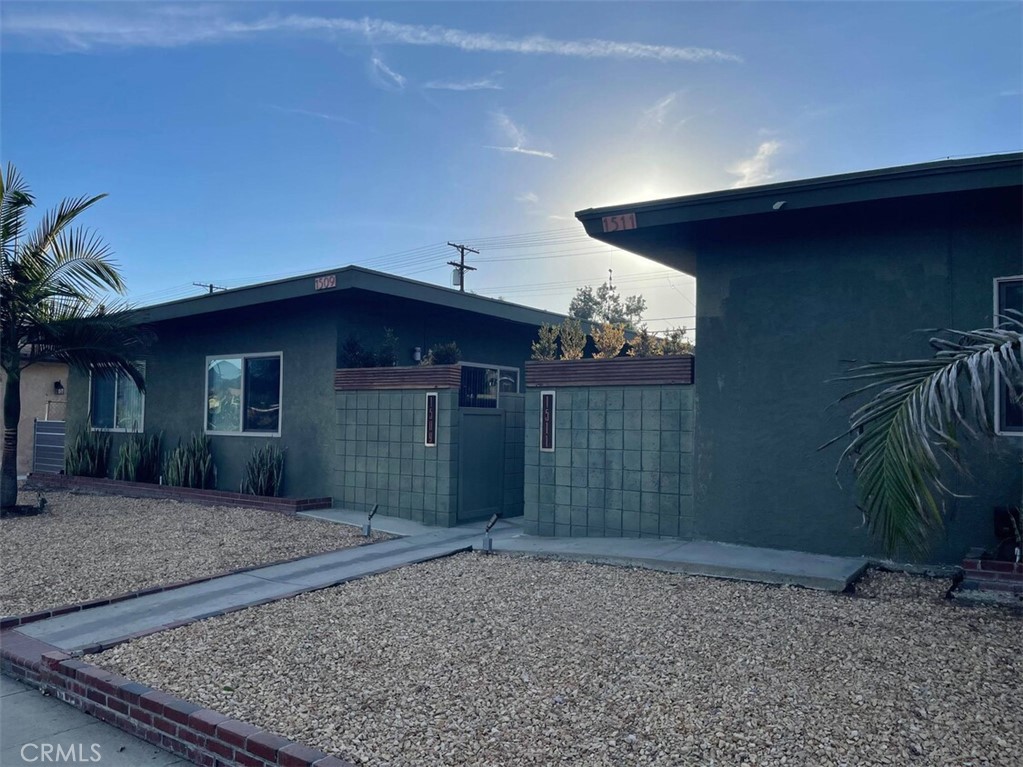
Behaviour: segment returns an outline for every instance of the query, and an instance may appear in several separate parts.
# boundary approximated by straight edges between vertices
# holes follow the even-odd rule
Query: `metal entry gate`
[[[64,453],[66,421],[45,421],[35,420],[34,425],[34,440],[32,469],[33,473],[43,473],[58,474],[63,472],[65,467]]]
[[[490,518],[492,514],[502,512],[504,503],[505,413],[502,409],[478,408],[459,408],[459,419],[458,523]]]

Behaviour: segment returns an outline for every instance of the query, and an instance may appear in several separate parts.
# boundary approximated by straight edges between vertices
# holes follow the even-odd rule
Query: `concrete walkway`
[[[423,534],[351,548],[226,576],[134,599],[71,613],[19,626],[18,631],[68,652],[111,643],[130,636],[153,631],[183,622],[192,621],[334,585],[373,574],[471,549],[474,538],[479,539],[479,529],[456,528],[431,531]]]
[[[0,745],[0,765],[11,767],[16,765],[63,764],[91,762],[108,767],[184,767],[191,763],[94,718],[52,697],[43,696],[40,691],[0,675],[0,732],[3,736]]]
[[[702,541],[683,541],[676,539],[635,538],[546,538],[522,534],[521,517],[499,521],[492,532],[494,552],[620,565],[665,571],[774,584],[793,585],[819,590],[842,591],[863,573],[868,560]],[[372,522],[373,528],[394,534],[416,536],[436,529],[408,520],[377,515]],[[367,517],[364,513],[332,509],[300,513],[305,516],[362,527]],[[480,532],[485,523],[469,523],[453,530],[477,531],[473,544],[478,549],[483,541]]]

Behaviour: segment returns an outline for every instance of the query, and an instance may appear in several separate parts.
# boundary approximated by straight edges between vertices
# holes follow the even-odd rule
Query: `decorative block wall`
[[[693,485],[694,397],[691,385],[670,384],[645,386],[590,386],[529,388],[526,398],[525,459],[525,531],[530,534],[549,536],[648,537],[690,537],[694,531]],[[554,451],[540,450],[541,391],[555,391]]]
[[[525,424],[525,395],[502,393],[500,400],[501,409],[505,412],[504,447],[504,517],[510,517],[523,515],[524,487],[524,446]]]
[[[334,500],[336,506],[358,511],[369,511],[377,503],[381,514],[416,520],[430,525],[449,526],[456,524],[458,477],[458,389],[439,390],[437,408],[437,446],[425,446],[426,391],[422,389],[404,390],[348,390],[336,392],[336,423],[337,427]]]

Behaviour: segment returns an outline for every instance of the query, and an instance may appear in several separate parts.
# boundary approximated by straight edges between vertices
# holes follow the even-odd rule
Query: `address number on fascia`
[[[618,215],[602,217],[603,233],[635,229],[637,225],[635,213],[627,213]]]
[[[319,290],[335,288],[337,284],[337,278],[335,274],[319,276],[314,278],[314,289]]]

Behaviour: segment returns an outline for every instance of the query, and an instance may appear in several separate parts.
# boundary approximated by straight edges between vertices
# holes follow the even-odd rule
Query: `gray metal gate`
[[[65,465],[64,453],[66,426],[66,421],[45,421],[35,420],[34,425],[34,441],[32,471],[36,473],[45,473],[58,474],[64,471]]]
[[[490,518],[492,514],[502,512],[504,501],[504,487],[505,411],[498,409],[459,408],[459,421],[458,523]]]

